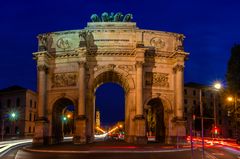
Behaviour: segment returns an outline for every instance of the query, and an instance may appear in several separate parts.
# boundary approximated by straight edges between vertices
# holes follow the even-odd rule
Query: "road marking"
[[[212,153],[213,155],[218,156],[224,156],[224,154],[222,153]]]

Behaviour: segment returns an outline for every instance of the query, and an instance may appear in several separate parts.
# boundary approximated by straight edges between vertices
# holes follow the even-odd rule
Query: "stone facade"
[[[82,30],[74,30],[42,34],[38,36],[39,42],[39,51],[33,54],[37,62],[38,70],[38,102],[39,100],[37,128],[34,139],[34,143],[53,143],[57,140],[54,139],[53,120],[55,103],[61,99],[65,98],[71,101],[76,107],[75,117],[74,144],[93,142],[95,122],[95,95],[95,90],[102,84],[108,82],[114,82],[119,84],[125,89],[125,121],[126,141],[133,143],[146,143],[146,112],[150,99],[157,98],[162,101],[164,109],[164,121],[166,138],[165,142],[171,142],[178,136],[185,137],[185,123],[183,116],[184,63],[188,54],[183,49],[183,40],[184,36],[181,34],[150,30],[143,30],[138,28],[134,22],[91,22]]]
[[[34,91],[20,87],[21,86],[13,86],[0,90],[0,100],[1,122],[1,136],[3,132],[4,138],[15,137],[32,137],[35,131],[35,119],[37,115],[37,95]],[[16,112],[16,118],[15,120],[11,120],[11,118],[10,114],[14,112],[15,114]]]

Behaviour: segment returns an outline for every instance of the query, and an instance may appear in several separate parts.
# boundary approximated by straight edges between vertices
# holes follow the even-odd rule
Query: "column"
[[[142,116],[143,114],[143,67],[142,69],[143,62],[139,61],[137,61],[136,64],[136,116]]]
[[[38,64],[37,70],[38,68],[38,108],[37,106],[38,110],[38,120],[42,120],[45,119],[46,96],[46,81],[47,66],[43,64],[39,65]]]
[[[178,119],[183,119],[183,100],[184,94],[183,96],[184,86],[184,79],[183,75],[184,67],[183,65],[177,65],[174,67],[174,71],[176,74],[176,82],[175,80],[176,84],[176,110],[175,114],[177,118]]]
[[[86,98],[85,91],[85,61],[79,61],[79,70],[78,83],[79,91],[78,104],[77,119],[76,117],[75,127],[76,127],[74,136],[73,140],[74,144],[86,144],[84,143],[88,142],[87,140],[87,127],[86,118],[86,114],[85,105],[86,107],[85,100],[85,96]]]
[[[84,61],[80,61],[79,64],[79,96],[78,105],[79,103],[78,108],[78,116],[85,116],[85,82],[84,84],[85,76],[85,63]]]
[[[146,125],[145,119],[143,113],[143,62],[141,61],[137,61],[136,64],[136,107],[135,124],[135,136],[133,142],[137,144],[146,144],[147,142],[146,132],[145,127],[146,129],[145,123]]]
[[[176,99],[175,116],[174,131],[172,132],[175,132],[175,138],[173,135],[173,142],[176,142],[177,144],[182,142],[185,141],[186,131],[186,122],[183,117],[183,102],[184,94],[183,96],[184,86],[183,75],[184,67],[183,65],[177,64],[174,68],[173,70],[175,74],[175,85]]]

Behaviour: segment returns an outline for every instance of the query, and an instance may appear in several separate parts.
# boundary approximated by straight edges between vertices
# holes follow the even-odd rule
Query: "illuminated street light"
[[[222,84],[219,82],[215,82],[214,84],[214,88],[218,90],[222,88]]]
[[[68,113],[67,118],[71,118],[71,115],[69,114]]]
[[[234,97],[231,96],[227,97],[227,100],[230,102],[234,101],[233,100],[233,98]]]
[[[67,117],[65,115],[63,118],[63,121],[66,121],[67,119]]]

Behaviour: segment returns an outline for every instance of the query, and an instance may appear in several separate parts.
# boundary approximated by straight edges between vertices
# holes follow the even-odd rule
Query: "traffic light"
[[[215,135],[219,134],[219,128],[215,126],[214,129],[214,133]]]

